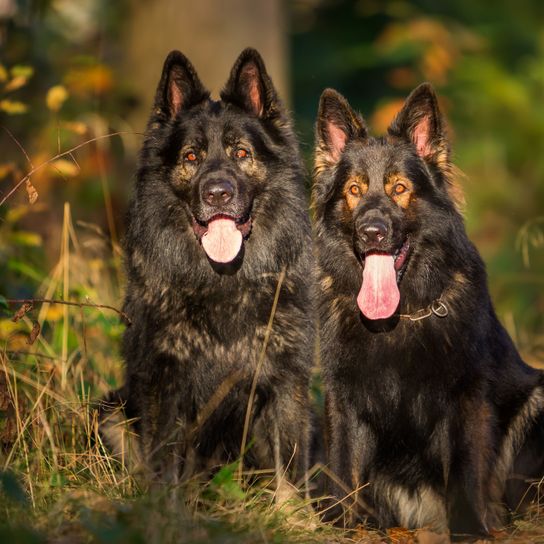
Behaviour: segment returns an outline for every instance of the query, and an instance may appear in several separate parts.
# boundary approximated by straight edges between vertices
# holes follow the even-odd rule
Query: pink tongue
[[[234,220],[223,218],[220,218],[209,221],[208,225],[208,229],[202,238],[202,245],[206,253],[210,259],[218,263],[229,263],[237,256],[240,251],[242,244],[242,234],[236,227]]]
[[[400,295],[397,284],[393,256],[382,254],[371,254],[366,256],[363,273],[363,282],[357,298],[357,303],[362,313],[369,319],[385,319],[391,316],[397,308],[400,300]]]

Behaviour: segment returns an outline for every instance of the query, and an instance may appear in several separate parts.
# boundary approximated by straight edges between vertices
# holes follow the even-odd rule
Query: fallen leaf
[[[415,544],[414,532],[410,530],[400,527],[387,528],[387,534],[391,542],[395,544]]]
[[[450,539],[448,535],[444,533],[438,533],[425,529],[421,529],[416,531],[415,535],[417,544],[450,544]]]
[[[28,178],[26,181],[26,189],[29,201],[31,205],[35,203],[37,200],[39,195],[36,189],[32,184]]]
[[[12,319],[13,322],[16,322],[23,318],[26,314],[27,313],[33,309],[33,303],[29,301],[25,302],[24,302],[14,315]]]
[[[41,329],[40,325],[36,320],[35,322],[34,320],[32,329],[30,333],[27,341],[29,345],[30,345],[34,344],[40,333]]]

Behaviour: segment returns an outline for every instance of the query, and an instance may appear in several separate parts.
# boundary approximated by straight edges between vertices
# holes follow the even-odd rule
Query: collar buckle
[[[446,305],[441,298],[437,298],[428,307],[418,310],[411,314],[399,314],[400,319],[408,319],[411,321],[419,321],[423,319],[427,318],[434,314],[436,316],[440,318],[444,318],[450,313]]]

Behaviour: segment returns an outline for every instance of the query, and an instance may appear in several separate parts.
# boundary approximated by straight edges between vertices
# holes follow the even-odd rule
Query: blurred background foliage
[[[283,19],[272,26],[245,0],[205,1],[192,9],[186,1],[154,0],[150,4],[186,29],[194,15],[200,26],[170,37],[191,58],[209,42],[236,40],[236,13],[244,8],[244,24],[263,36],[273,35],[285,46],[264,57],[269,65],[281,64],[285,77],[280,86],[293,112],[310,167],[314,122],[319,96],[324,87],[336,87],[365,116],[375,133],[383,133],[409,91],[424,79],[435,84],[450,124],[454,155],[467,203],[465,213],[469,233],[487,262],[492,293],[500,316],[526,356],[533,364],[543,360],[544,271],[544,153],[544,4],[537,0],[487,2],[470,0],[394,0],[273,0]],[[134,41],[125,37],[131,20],[146,12],[146,2],[93,0],[0,0],[0,293],[14,299],[44,294],[46,278],[53,295],[120,304],[122,277],[119,243],[143,122],[133,122],[135,111],[148,112],[150,89],[139,88],[140,74],[149,72],[155,81],[164,57],[142,59],[141,72],[130,74],[124,68]],[[66,224],[64,202],[69,202],[73,232],[67,245],[73,260],[68,291],[60,278],[52,289],[50,279],[60,261]],[[154,26],[137,36],[140,49],[162,38],[161,29]],[[226,32],[218,22],[205,27],[206,14],[220,11]],[[1,339],[12,338],[14,325],[0,327]],[[221,78],[226,78],[229,66],[221,66]],[[74,153],[60,154],[81,145]],[[36,170],[27,181],[23,176]]]

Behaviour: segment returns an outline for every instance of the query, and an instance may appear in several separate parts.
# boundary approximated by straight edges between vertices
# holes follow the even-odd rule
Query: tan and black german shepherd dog
[[[428,83],[415,88],[383,138],[370,137],[364,121],[338,92],[328,89],[322,94],[316,128],[315,178],[313,192],[320,285],[319,304],[321,359],[325,382],[329,464],[341,482],[330,489],[338,499],[357,489],[338,514],[343,522],[368,517],[381,526],[425,527],[463,539],[467,535],[485,535],[502,525],[506,514],[535,497],[530,483],[544,474],[544,374],[526,365],[494,312],[487,285],[485,267],[474,245],[468,240],[462,217],[452,196],[449,144],[435,93]]]
[[[259,52],[246,48],[236,60],[219,100],[212,100],[189,60],[176,50],[166,58],[144,140],[127,220],[124,245],[127,281],[124,309],[133,322],[123,336],[123,355],[126,365],[126,383],[101,404],[101,433],[116,454],[131,452],[154,481],[174,483],[244,457],[244,467],[275,470],[278,476],[289,470],[290,481],[297,482],[306,471],[310,428],[309,382],[313,360],[314,317],[311,308],[313,253],[305,185],[305,171],[288,112],[280,100]],[[122,441],[124,417],[131,421],[130,432],[137,437],[128,444]]]

